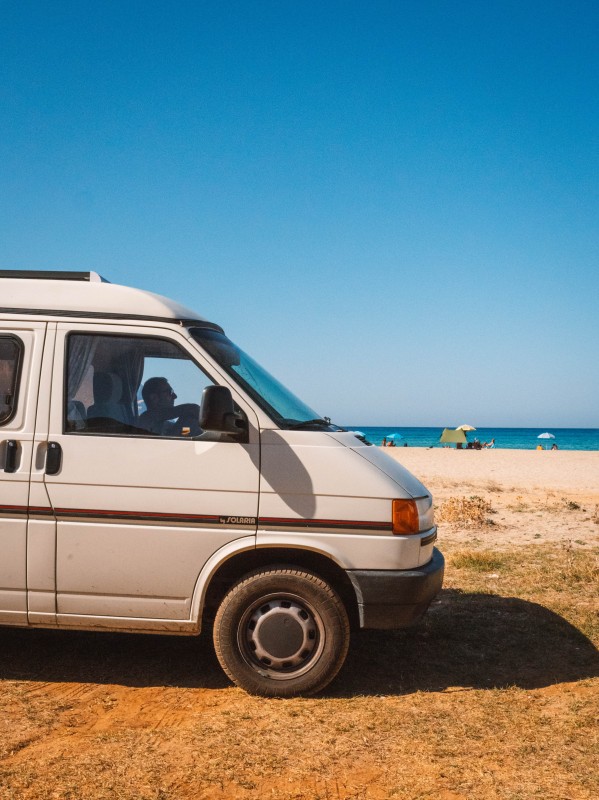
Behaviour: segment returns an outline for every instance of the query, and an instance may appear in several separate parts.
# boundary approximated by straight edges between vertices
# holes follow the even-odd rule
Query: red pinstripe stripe
[[[15,505],[0,505],[0,512],[25,513],[55,513],[58,516],[64,516],[73,517],[80,516],[103,519],[110,518],[136,518],[140,520],[213,522],[221,525],[220,518],[232,515],[199,515],[180,513],[141,512],[135,511],[99,509],[58,508],[53,512],[52,507],[39,507]],[[273,526],[308,527],[339,527],[361,529],[391,530],[391,522],[346,520],[340,519],[316,519],[273,517],[263,517],[258,519],[257,525]]]

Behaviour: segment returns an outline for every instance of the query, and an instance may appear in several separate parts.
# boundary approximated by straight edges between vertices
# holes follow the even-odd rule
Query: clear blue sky
[[[110,280],[172,296],[222,324],[230,335],[320,413],[346,424],[599,426],[599,4],[583,0],[394,1],[280,0],[226,1],[0,0],[0,268],[96,269]]]

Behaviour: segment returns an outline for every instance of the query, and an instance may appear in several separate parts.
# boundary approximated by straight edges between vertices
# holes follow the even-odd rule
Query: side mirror
[[[203,391],[200,412],[200,427],[206,431],[238,434],[242,432],[244,427],[241,417],[235,410],[231,392],[228,387],[220,386],[207,386]]]

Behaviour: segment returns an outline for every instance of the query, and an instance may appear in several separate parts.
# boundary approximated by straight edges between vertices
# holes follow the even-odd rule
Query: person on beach
[[[493,437],[490,442],[486,443],[483,445],[485,449],[490,449],[495,447],[495,440]]]

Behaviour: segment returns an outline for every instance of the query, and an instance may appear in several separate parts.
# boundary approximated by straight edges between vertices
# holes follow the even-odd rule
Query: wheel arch
[[[328,556],[320,552],[283,546],[276,546],[242,551],[234,553],[221,563],[211,576],[205,587],[200,620],[201,627],[211,621],[221,601],[230,588],[246,574],[256,569],[268,567],[286,567],[304,569],[314,573],[323,579],[337,592],[345,607],[352,629],[359,626],[358,606],[355,590],[346,572]]]

